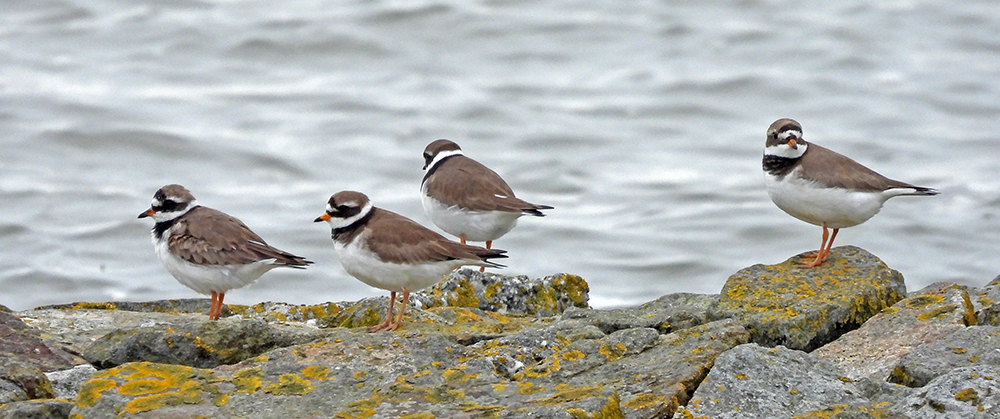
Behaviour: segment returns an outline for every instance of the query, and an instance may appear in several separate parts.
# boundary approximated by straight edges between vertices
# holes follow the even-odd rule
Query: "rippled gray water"
[[[867,224],[842,231],[836,243],[863,246],[903,273],[911,290],[943,279],[982,286],[1000,271],[997,240],[1000,209],[1000,78],[1000,5],[986,1],[639,1],[344,1],[4,0],[0,24],[0,302],[15,309],[80,300],[143,300],[197,296],[167,275],[149,243],[150,221],[135,219],[163,183],[182,183],[205,204],[239,217],[272,244],[317,261],[308,271],[277,270],[226,297],[228,303],[342,301],[383,294],[349,277],[337,262],[326,225],[312,223],[333,191],[363,190],[379,205],[430,225],[418,201],[423,147],[436,138],[452,138],[471,156],[501,172],[521,198],[557,207],[545,219],[528,218],[495,245],[510,252],[508,273],[537,277],[559,272],[577,273],[590,281],[592,306],[634,305],[671,292],[717,293],[730,273],[755,263],[775,263],[818,246],[821,230],[782,213],[767,198],[759,163],[767,125],[782,116],[803,122],[806,138],[850,156],[888,176],[942,190],[936,198],[895,198]]]

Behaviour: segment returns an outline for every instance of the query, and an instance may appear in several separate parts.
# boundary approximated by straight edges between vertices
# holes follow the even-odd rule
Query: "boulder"
[[[0,360],[15,361],[25,364],[44,372],[70,368],[76,365],[86,363],[82,359],[66,351],[57,343],[43,339],[41,332],[25,323],[22,319],[10,312],[0,311]]]
[[[751,340],[763,346],[772,347],[781,345],[791,349],[810,351],[838,338],[843,334],[859,327],[869,318],[904,298],[906,293],[902,275],[865,250],[850,245],[833,249],[827,262],[817,268],[805,269],[798,266],[803,256],[797,256],[777,265],[755,265],[741,270],[728,279],[721,293],[718,306],[711,308],[710,315],[714,318],[734,318],[740,320],[751,333]]]
[[[36,400],[22,401],[5,404],[0,404],[0,419],[67,419],[75,405],[66,400],[50,400]]]
[[[273,349],[290,346],[322,338],[328,334],[314,327],[265,322],[259,319],[249,319],[229,318],[218,321],[210,321],[207,317],[199,315],[184,315],[173,321],[143,325],[137,328],[123,328],[112,331],[98,339],[86,348],[83,355],[90,363],[100,368],[109,368],[129,362],[143,361],[192,366],[203,368],[213,367],[223,364],[233,364]]]
[[[904,398],[891,407],[891,411],[903,417],[926,419],[952,419],[956,418],[977,419],[988,419],[1000,417],[1000,368],[993,365],[976,365],[976,366],[957,368],[935,378],[913,394]]]
[[[836,340],[815,350],[812,354],[825,361],[833,363],[840,367],[846,377],[857,380],[866,377],[881,380],[886,380],[901,358],[921,345],[933,342],[966,327],[968,322],[976,320],[973,308],[969,302],[969,293],[965,287],[950,283],[934,284],[914,293],[871,318],[858,329],[848,332]]]
[[[957,368],[984,365],[1000,367],[1000,326],[970,326],[933,342],[919,347],[902,357],[890,375],[889,381],[912,387],[923,387],[932,380]]]
[[[782,347],[766,348],[754,343],[739,346],[720,355],[708,375],[695,392],[686,407],[674,415],[675,419],[704,417],[718,419],[769,418],[788,418],[837,406],[851,410],[868,405],[869,401],[859,396],[862,392],[852,381],[843,377],[842,371],[834,365],[826,363],[807,353]]]
[[[976,308],[978,325],[1000,326],[1000,277],[997,277],[983,288],[972,298],[972,302]]]

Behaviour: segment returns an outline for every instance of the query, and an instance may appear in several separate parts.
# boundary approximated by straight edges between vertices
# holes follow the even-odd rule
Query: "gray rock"
[[[1000,277],[997,277],[983,288],[971,299],[976,308],[978,325],[1000,326]]]
[[[59,343],[68,350],[78,354],[83,352],[94,342],[103,336],[120,329],[135,329],[160,325],[168,325],[179,322],[197,321],[208,317],[203,315],[153,312],[141,312],[104,309],[82,308],[78,309],[40,309],[17,312],[18,316],[30,326],[39,330],[42,334]]]
[[[18,383],[16,383],[5,378],[0,378],[0,404],[2,404],[26,400],[30,399],[30,398],[24,388]]]
[[[202,315],[194,319],[147,325],[136,328],[118,329],[98,339],[86,348],[83,355],[89,362],[101,368],[108,368],[129,362],[144,361],[201,367],[212,367],[224,364],[232,364],[276,348],[290,346],[322,338],[327,334],[318,329],[302,325],[271,324],[259,319],[226,319],[212,322]]]
[[[717,419],[770,418],[786,418],[821,410],[837,405],[854,406],[864,406],[869,402],[860,396],[861,392],[851,381],[842,377],[842,372],[834,365],[826,363],[807,353],[780,347],[769,349],[753,343],[739,346],[720,355],[711,371],[695,392],[687,406],[673,418],[708,417]]]
[[[60,345],[44,340],[39,330],[32,328],[16,315],[5,311],[0,311],[0,360],[17,361],[43,371],[50,371],[69,368],[85,362],[83,360],[64,350]]]
[[[104,302],[80,302],[65,304],[48,305],[36,308],[36,310],[115,310],[150,313],[150,312],[175,314],[182,313],[207,313],[211,305],[211,300],[206,298],[198,298],[194,299],[184,299],[162,300],[143,302],[120,301]],[[228,316],[233,314],[224,308],[221,315]]]
[[[49,379],[34,365],[17,359],[7,358],[0,364],[0,403],[31,399],[41,399],[55,397]]]
[[[589,298],[589,285],[580,277],[568,274],[557,274],[538,279],[530,279],[525,276],[507,276],[491,273],[482,273],[477,270],[461,269],[452,272],[447,278],[426,291],[415,293],[410,297],[419,301],[424,308],[443,307],[459,307],[474,308],[504,314],[528,314],[542,316],[552,316],[561,313],[570,307],[587,308]]]
[[[602,415],[606,417],[651,418],[667,416],[699,382],[720,353],[748,339],[748,334],[736,321],[724,320],[661,336],[651,328],[625,329],[606,335],[597,328],[573,319],[525,328],[506,336],[464,347],[445,334],[416,332],[368,334],[337,328],[324,340],[272,351],[234,365],[224,365],[211,370],[174,365],[131,362],[96,374],[81,390],[73,413],[86,417],[102,417],[120,414],[154,417],[209,416],[271,418],[304,417],[352,417],[395,418],[413,414],[435,417],[568,418]],[[500,372],[501,357],[526,364],[517,371]],[[532,345],[512,347],[522,342]]]
[[[916,348],[901,359],[889,377],[889,381],[912,387],[923,387],[932,380],[957,368],[981,365],[1000,367],[1000,334],[1000,326],[972,326],[956,332],[932,343]]]
[[[918,391],[891,407],[891,412],[911,418],[930,419],[986,419],[1000,417],[1000,368],[993,365],[979,365],[970,367],[957,368],[932,380]]]
[[[96,368],[89,364],[83,364],[70,369],[45,373],[52,386],[56,398],[72,400],[76,399],[78,389],[97,372]]]
[[[0,405],[0,419],[67,419],[73,407],[73,404],[64,400],[33,400],[29,401],[23,401]]]
[[[753,342],[770,347],[781,345],[794,349],[810,351],[838,338],[844,333],[857,328],[873,315],[903,299],[906,293],[902,275],[886,266],[881,260],[860,248],[845,246],[833,249],[827,262],[816,268],[804,269],[797,266],[802,256],[797,256],[777,265],[755,265],[740,271],[730,277],[722,291],[718,306],[709,310],[712,318],[737,318],[750,330]]]
[[[968,304],[969,295],[965,287],[949,283],[945,284],[935,284],[909,296],[871,318],[858,329],[848,332],[836,340],[812,352],[817,358],[837,364],[847,377],[855,380],[867,377],[879,380],[885,380],[902,357],[921,345],[935,341],[966,327],[966,322],[974,315],[972,307]]]
[[[668,333],[672,331],[708,323],[708,311],[710,307],[718,302],[719,296],[698,294],[678,293],[663,296],[657,299],[634,308],[603,310],[581,309],[571,309],[563,313],[563,319],[580,319],[596,326],[606,333],[610,333],[619,330],[633,328],[655,328],[661,333]]]

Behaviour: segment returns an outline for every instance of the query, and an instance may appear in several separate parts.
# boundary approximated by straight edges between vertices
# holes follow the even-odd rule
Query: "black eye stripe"
[[[177,202],[170,199],[162,200],[160,205],[151,207],[157,212],[164,211],[168,212],[176,210],[180,207],[182,208],[183,206]]]

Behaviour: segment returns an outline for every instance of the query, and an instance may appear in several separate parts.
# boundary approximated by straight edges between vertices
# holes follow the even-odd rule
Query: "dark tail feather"
[[[483,248],[475,254],[480,257],[482,261],[490,267],[499,268],[503,268],[507,266],[499,264],[489,260],[495,258],[509,258],[506,254],[506,250],[498,249],[487,249]]]
[[[940,193],[938,190],[932,188],[913,186],[912,188],[916,190],[916,193],[913,195],[930,195],[928,196],[936,195]]]
[[[534,203],[532,208],[523,209],[522,211],[527,214],[540,217],[544,217],[546,215],[540,211],[542,210],[547,210],[554,209],[554,207],[545,205],[534,205]]]

